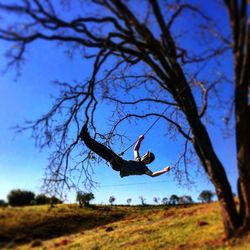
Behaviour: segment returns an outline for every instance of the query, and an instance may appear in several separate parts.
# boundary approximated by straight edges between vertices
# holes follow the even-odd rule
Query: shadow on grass
[[[64,214],[60,215],[59,212],[54,216],[47,216],[38,220],[30,218],[31,219],[26,221],[24,220],[19,222],[19,223],[7,228],[2,228],[0,231],[0,248],[9,244],[19,245],[23,244],[28,243],[34,240],[45,240],[80,232],[100,226],[106,225],[106,224],[117,221],[125,217],[125,213],[118,211],[97,211],[96,212],[94,208],[91,213],[85,214]],[[32,213],[30,216],[32,217]]]

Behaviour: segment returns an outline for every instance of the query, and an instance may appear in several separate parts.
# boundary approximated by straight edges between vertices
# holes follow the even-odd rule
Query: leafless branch
[[[162,10],[160,1],[148,0],[149,6],[145,22],[145,16],[141,19],[136,13],[136,9],[130,8],[126,1],[110,0],[94,0],[90,2],[93,10],[100,8],[102,12],[97,15],[87,15],[85,10],[78,16],[69,20],[63,14],[59,16],[57,10],[58,6],[47,0],[24,0],[15,4],[7,3],[0,3],[0,13],[10,13],[18,15],[21,19],[3,25],[0,30],[0,39],[8,42],[12,45],[6,55],[8,66],[21,66],[29,46],[39,40],[68,44],[84,50],[85,59],[93,63],[93,69],[86,81],[77,84],[63,83],[57,83],[61,89],[59,97],[55,98],[55,102],[50,110],[40,118],[34,121],[28,121],[25,126],[15,128],[20,132],[29,129],[40,148],[49,147],[54,149],[50,162],[46,178],[48,186],[52,187],[53,182],[59,187],[72,187],[75,183],[69,176],[80,168],[78,183],[85,178],[85,182],[91,184],[91,154],[85,150],[83,160],[78,161],[72,166],[72,154],[79,150],[79,133],[83,122],[88,121],[94,131],[94,137],[100,137],[104,143],[109,146],[115,136],[122,140],[124,135],[119,135],[116,131],[117,126],[124,121],[131,118],[140,119],[151,117],[161,118],[177,132],[183,136],[186,141],[182,158],[185,166],[187,165],[188,141],[193,144],[204,164],[206,169],[210,168],[210,173],[217,171],[210,161],[203,160],[208,149],[203,145],[210,146],[210,140],[201,121],[201,117],[206,113],[208,102],[208,94],[215,84],[215,81],[207,87],[203,82],[195,78],[202,92],[202,108],[198,111],[198,106],[190,83],[185,75],[184,69],[194,71],[188,64],[199,65],[225,53],[230,49],[230,44],[222,35],[220,41],[227,44],[221,43],[192,52],[179,44],[172,29],[174,23],[186,9],[199,16],[206,22],[210,23],[210,19],[197,7],[190,4],[178,4],[168,21]],[[113,112],[114,116],[111,131],[105,134],[99,132],[95,122],[96,112],[105,100],[114,103]],[[235,35],[237,42],[233,47],[243,49],[243,41],[247,36],[243,34],[239,38],[235,30]],[[165,114],[151,111],[158,106],[168,105],[170,110]],[[147,113],[140,113],[140,104],[147,104],[148,109]],[[226,1],[229,7],[232,18],[238,18],[232,11],[231,1]],[[245,57],[240,65],[249,66],[249,57]],[[155,30],[150,27],[150,16],[154,20],[153,27],[159,27]],[[247,72],[242,72],[242,81],[247,77]],[[246,27],[242,22],[240,26],[237,22],[237,29]],[[206,143],[200,143],[201,133]],[[128,115],[127,108],[131,108],[130,112],[136,112]],[[119,95],[113,95],[119,89]],[[243,5],[243,15],[245,10]]]

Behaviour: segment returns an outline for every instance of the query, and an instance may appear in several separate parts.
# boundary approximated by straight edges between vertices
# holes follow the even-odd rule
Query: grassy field
[[[110,206],[96,206],[81,209],[76,205],[58,205],[52,209],[47,206],[37,206],[18,208],[4,208],[0,209],[0,249],[67,249],[92,250],[107,249],[111,250],[124,249],[148,250],[169,249],[187,250],[199,249],[206,250],[211,249],[250,250],[250,235],[242,239],[231,240],[230,242],[224,240],[223,227],[221,221],[219,204],[215,203],[210,204],[203,204],[177,208],[173,207],[149,206],[142,207]]]

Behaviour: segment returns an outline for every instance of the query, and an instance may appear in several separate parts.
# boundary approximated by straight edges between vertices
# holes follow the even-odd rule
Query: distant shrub
[[[20,206],[31,205],[31,201],[34,200],[35,200],[35,194],[33,192],[29,191],[22,190],[18,189],[10,191],[10,192],[7,197],[9,205],[14,206]]]
[[[44,194],[40,194],[38,195],[37,195],[35,199],[38,206],[39,205],[50,204],[50,198],[48,197]]]
[[[53,205],[56,204],[61,204],[64,202],[55,196],[53,196],[49,198],[49,203]]]
[[[37,204],[36,200],[32,200],[30,203],[30,205],[37,205]]]
[[[79,204],[80,207],[85,206],[89,206],[90,201],[93,199],[94,199],[94,194],[92,193],[90,193],[79,191],[77,193],[76,201],[80,203]]]
[[[0,200],[0,207],[6,207],[8,205],[4,200]]]

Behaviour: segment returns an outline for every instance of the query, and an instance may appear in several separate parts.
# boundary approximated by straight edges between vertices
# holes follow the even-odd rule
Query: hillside
[[[218,203],[203,204],[177,208],[173,207],[151,206],[139,207],[113,206],[94,206],[90,208],[79,209],[76,205],[59,205],[52,209],[47,206],[38,206],[19,208],[10,208],[0,209],[0,240],[1,244],[0,249],[84,249],[88,250],[109,249],[134,249],[138,250],[153,249],[208,249],[234,249],[245,250],[250,249],[250,237],[226,242],[223,235],[223,229],[220,216],[220,209]]]

